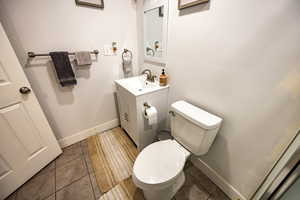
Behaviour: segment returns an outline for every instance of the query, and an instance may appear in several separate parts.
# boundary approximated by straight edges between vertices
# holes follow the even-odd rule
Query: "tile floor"
[[[14,193],[5,200],[98,200],[102,194],[97,185],[95,177],[87,150],[87,141],[82,141],[63,149],[63,154],[61,155],[54,161],[47,166],[22,186]],[[189,162],[188,162],[185,168],[186,180],[184,185],[175,196],[175,200],[229,200],[229,198],[213,183],[202,173]]]

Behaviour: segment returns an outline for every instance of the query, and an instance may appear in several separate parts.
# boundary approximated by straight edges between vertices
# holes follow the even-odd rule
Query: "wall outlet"
[[[112,45],[104,45],[104,56],[111,56],[115,55],[113,51]]]

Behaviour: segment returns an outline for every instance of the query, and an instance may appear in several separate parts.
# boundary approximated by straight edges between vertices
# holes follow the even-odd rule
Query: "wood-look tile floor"
[[[97,185],[96,180],[88,153],[86,140],[75,144],[63,149],[63,154],[61,155],[28,181],[9,197],[5,200],[98,200],[102,195],[102,194]],[[185,168],[186,181],[184,185],[175,196],[174,199],[179,200],[230,200],[227,196],[211,181],[199,170],[193,166],[189,161]]]

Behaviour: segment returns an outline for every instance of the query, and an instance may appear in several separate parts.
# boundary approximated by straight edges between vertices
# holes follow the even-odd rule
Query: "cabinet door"
[[[119,109],[121,126],[127,133],[136,144],[137,142],[136,137],[135,137],[133,129],[133,124],[134,117],[133,119],[134,114],[130,105],[132,105],[133,104],[131,94],[124,89],[120,87],[117,87],[117,94]]]
[[[126,94],[123,88],[117,86],[117,94],[119,110],[121,126],[124,129],[128,132],[129,132],[128,126],[129,124],[129,107],[126,98]]]

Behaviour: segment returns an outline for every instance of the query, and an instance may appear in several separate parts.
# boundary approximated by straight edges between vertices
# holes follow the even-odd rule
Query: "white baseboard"
[[[75,143],[83,140],[91,136],[96,134],[116,127],[119,126],[119,121],[118,119],[114,119],[114,120],[109,121],[91,128],[84,130],[67,137],[63,138],[58,141],[60,145],[62,148],[65,147],[69,146]]]
[[[233,200],[247,200],[246,196],[245,198],[241,193],[239,193],[237,189],[236,189],[221,176],[213,169],[201,160],[198,158],[194,157],[193,156],[191,160],[194,165],[199,169],[207,176],[220,188],[221,188],[224,193]]]

